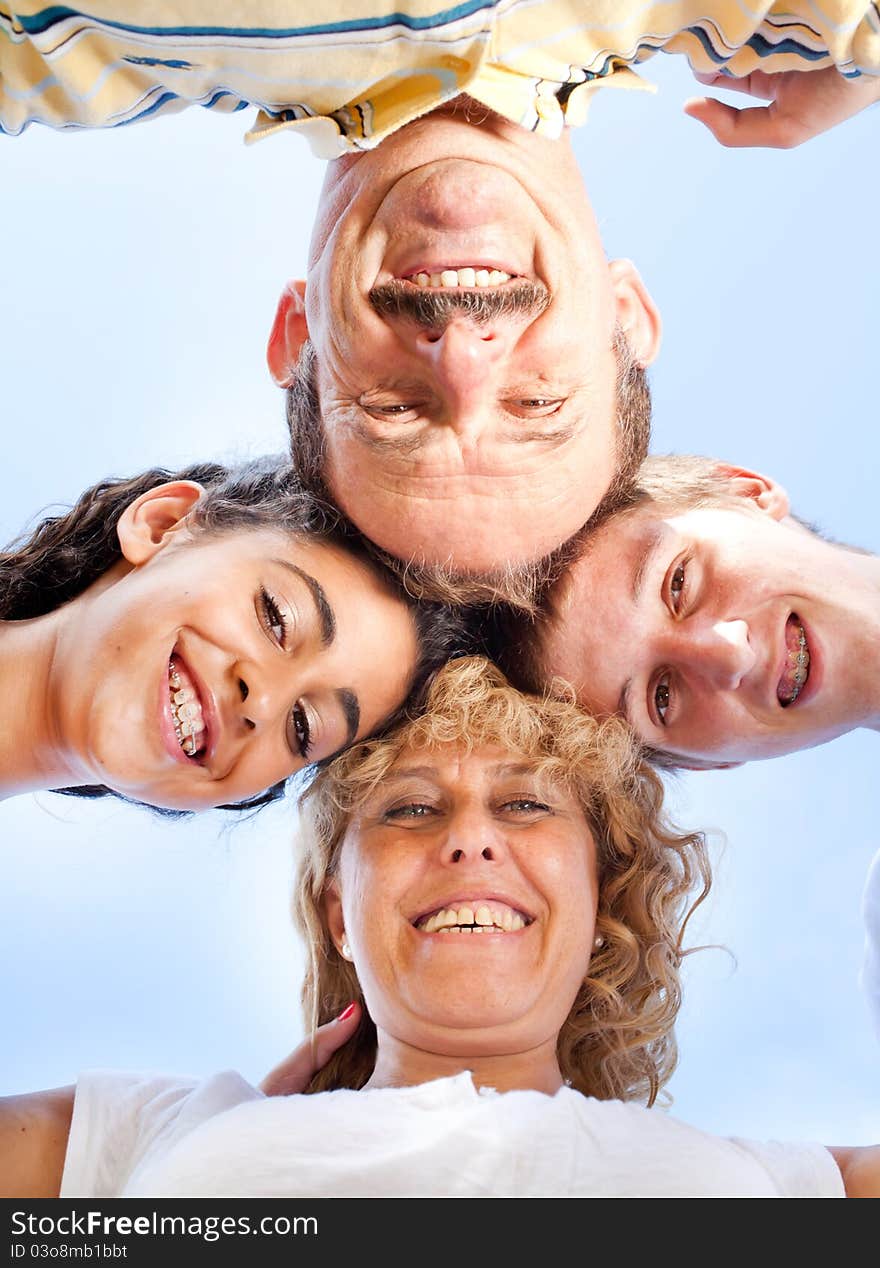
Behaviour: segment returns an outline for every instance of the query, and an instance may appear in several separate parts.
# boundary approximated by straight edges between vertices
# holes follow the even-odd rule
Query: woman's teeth
[[[417,922],[416,929],[428,933],[453,933],[512,932],[524,928],[528,922],[521,914],[506,906],[502,905],[480,903],[475,906],[464,905],[456,909],[442,909]]]
[[[449,288],[453,287],[474,288],[495,287],[511,280],[511,275],[501,270],[465,267],[460,269],[449,269],[434,273],[420,272],[407,278],[421,288]]]
[[[178,743],[187,756],[194,757],[206,746],[206,729],[201,704],[195,690],[184,671],[172,658],[169,664],[169,689],[171,704],[171,715]]]
[[[797,700],[809,676],[810,658],[805,632],[796,617],[791,616],[786,633],[787,651],[787,665],[777,689],[777,696],[782,707],[788,707]]]

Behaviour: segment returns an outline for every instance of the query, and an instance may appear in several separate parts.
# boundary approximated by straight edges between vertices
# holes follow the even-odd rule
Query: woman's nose
[[[467,808],[452,815],[441,846],[441,855],[446,865],[460,865],[470,862],[500,862],[506,852],[506,846],[501,828],[486,809]]]

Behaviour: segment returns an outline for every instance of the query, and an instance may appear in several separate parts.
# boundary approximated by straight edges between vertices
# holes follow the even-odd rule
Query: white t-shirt
[[[866,931],[864,956],[861,973],[861,985],[867,1000],[878,1041],[880,1041],[880,852],[875,857],[869,870],[864,891],[862,908]]]
[[[61,1197],[162,1196],[314,1197],[354,1196],[844,1196],[842,1177],[824,1146],[726,1139],[705,1134],[659,1111],[617,1101],[596,1101],[565,1087],[552,1097],[538,1092],[477,1090],[468,1072],[413,1087],[267,1098],[232,1071],[201,1081],[97,1071],[79,1079],[61,1190]]]

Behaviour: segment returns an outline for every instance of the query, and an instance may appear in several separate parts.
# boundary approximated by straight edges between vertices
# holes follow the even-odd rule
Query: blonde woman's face
[[[340,946],[343,927],[371,1015],[378,1027],[402,1041],[433,1052],[463,1055],[523,1052],[556,1038],[586,974],[593,941],[598,889],[595,843],[576,798],[558,785],[538,778],[533,762],[502,748],[482,748],[469,755],[449,746],[437,749],[407,749],[367,803],[353,816],[341,848],[340,867],[327,905],[331,931]]]

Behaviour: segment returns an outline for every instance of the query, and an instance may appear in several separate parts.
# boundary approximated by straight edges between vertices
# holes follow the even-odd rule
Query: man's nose
[[[749,638],[749,627],[744,620],[716,620],[709,618],[683,622],[681,627],[687,640],[687,656],[692,668],[716,689],[735,690],[752,669],[756,660],[756,654]]]
[[[501,828],[486,809],[481,807],[465,807],[455,811],[449,819],[447,829],[440,844],[441,861],[447,866],[463,867],[469,864],[481,865],[487,862],[501,862],[506,855],[507,849]]]
[[[487,373],[500,364],[511,349],[515,340],[515,332],[509,320],[497,319],[478,323],[466,316],[454,316],[441,327],[417,327],[414,334],[414,350],[418,356],[429,364],[446,390],[454,397],[472,395],[475,389],[486,383]]]

